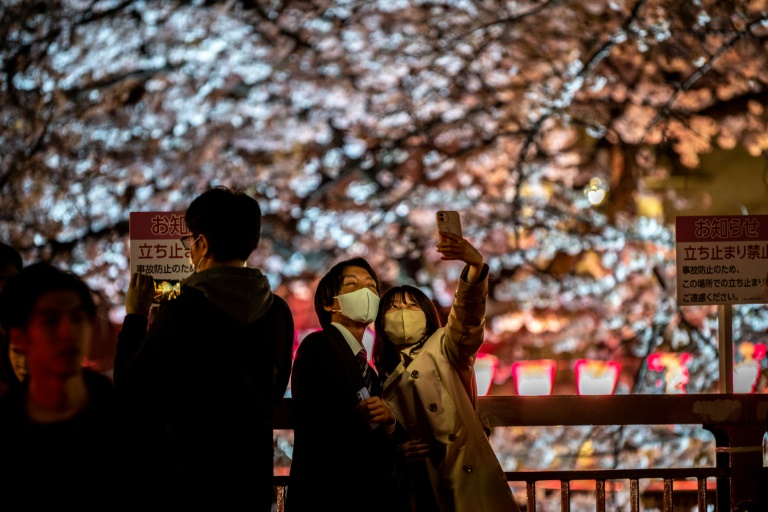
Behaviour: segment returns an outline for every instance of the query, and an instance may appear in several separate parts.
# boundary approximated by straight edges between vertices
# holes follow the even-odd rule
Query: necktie
[[[357,353],[356,358],[360,367],[365,385],[369,392],[370,393],[372,385],[372,371],[368,363],[367,358],[367,351],[363,348]]]

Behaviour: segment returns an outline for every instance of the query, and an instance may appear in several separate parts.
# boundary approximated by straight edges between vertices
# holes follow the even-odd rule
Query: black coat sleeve
[[[115,389],[124,392],[137,393],[144,387],[144,392],[151,393],[153,385],[164,373],[168,363],[170,350],[169,343],[175,338],[176,330],[170,304],[161,304],[149,330],[148,319],[141,315],[131,314],[126,316],[121,330],[118,334],[118,340],[114,364],[114,377]]]
[[[289,381],[291,372],[293,351],[294,329],[294,323],[292,314],[286,302],[281,298],[275,295],[273,300],[273,304],[267,315],[276,322],[275,349],[273,363],[273,375],[274,403],[279,404],[282,400],[285,394]]]

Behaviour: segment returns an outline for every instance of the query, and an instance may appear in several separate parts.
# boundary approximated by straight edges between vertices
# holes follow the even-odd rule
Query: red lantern
[[[475,371],[478,395],[483,396],[487,395],[495,376],[498,365],[498,358],[492,354],[482,353],[478,353],[474,366]]]
[[[577,391],[579,395],[610,395],[614,392],[621,368],[621,364],[616,361],[605,361],[580,359],[576,361],[574,368],[577,387]]]
[[[742,356],[742,361],[734,366],[733,373],[733,389],[734,393],[754,393],[759,378],[761,373],[761,361],[766,353],[766,345],[761,343],[754,344],[748,341],[740,343],[738,349]]]
[[[691,357],[691,353],[656,352],[649,355],[648,360],[648,365],[651,370],[658,372],[666,371],[664,380],[656,381],[660,385],[664,384],[666,394],[685,394],[686,390],[685,386],[689,380],[689,374],[687,365]]]
[[[515,381],[516,393],[521,396],[542,396],[551,395],[553,386],[556,367],[556,361],[549,359],[521,361],[512,364],[512,373]]]

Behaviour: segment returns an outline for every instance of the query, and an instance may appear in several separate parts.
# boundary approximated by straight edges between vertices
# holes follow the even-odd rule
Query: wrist
[[[142,317],[147,317],[149,314],[149,308],[131,307],[126,306],[126,315],[134,314],[144,316]]]

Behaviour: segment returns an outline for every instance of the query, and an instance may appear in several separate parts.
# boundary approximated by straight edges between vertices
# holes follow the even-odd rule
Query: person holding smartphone
[[[244,192],[216,186],[195,197],[185,212],[185,221],[190,233],[180,239],[195,267],[195,273],[183,281],[178,298],[162,301],[150,324],[149,315],[155,291],[153,276],[133,273],[126,297],[126,314],[116,347],[114,383],[127,431],[124,455],[136,485],[130,500],[138,503],[169,504],[175,508],[272,510],[274,457],[272,415],[283,397],[289,381],[294,332],[293,316],[286,301],[272,292],[267,276],[246,264],[261,238],[261,211],[258,201]]]
[[[382,397],[396,417],[401,441],[399,448],[403,462],[401,472],[408,485],[413,511],[515,511],[519,510],[478,414],[477,388],[473,366],[484,337],[485,313],[489,270],[481,254],[466,240],[457,234],[441,231],[437,250],[444,260],[459,260],[465,263],[446,326],[442,327],[435,307],[425,293],[413,286],[399,286],[389,289],[381,298],[375,325],[376,334],[372,358],[384,381]]]

